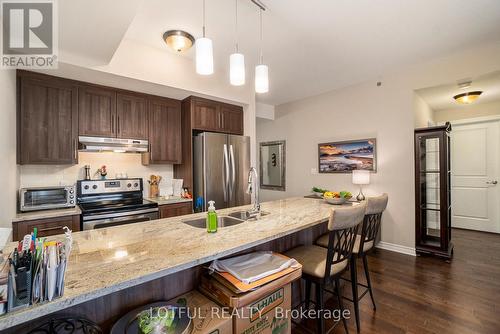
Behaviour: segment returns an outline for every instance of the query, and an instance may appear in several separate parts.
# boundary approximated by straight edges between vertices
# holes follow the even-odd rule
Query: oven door
[[[127,224],[136,223],[159,219],[158,208],[151,208],[153,209],[138,210],[125,213],[115,213],[103,214],[96,216],[89,216],[87,217],[83,216],[82,229],[85,230],[95,229]]]

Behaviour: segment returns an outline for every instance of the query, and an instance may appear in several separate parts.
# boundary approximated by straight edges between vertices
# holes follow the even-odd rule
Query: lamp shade
[[[245,72],[244,55],[240,53],[235,53],[230,55],[230,83],[235,86],[240,86],[245,84]]]
[[[365,185],[370,183],[370,172],[366,170],[353,170],[352,173],[352,183],[358,185]]]
[[[266,65],[257,65],[255,68],[255,89],[256,93],[267,93],[269,90],[268,69],[268,66]]]
[[[213,51],[212,40],[206,37],[202,37],[197,39],[195,43],[196,55],[196,72],[201,75],[208,75],[213,74],[214,70],[213,63]]]

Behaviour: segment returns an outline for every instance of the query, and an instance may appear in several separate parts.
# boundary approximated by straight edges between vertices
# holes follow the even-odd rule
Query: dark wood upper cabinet
[[[196,130],[218,132],[242,135],[243,133],[243,111],[242,107],[196,97],[190,97],[191,102],[192,124],[192,128]]]
[[[150,146],[149,153],[143,155],[143,164],[180,164],[182,160],[181,129],[181,102],[177,100],[162,98],[151,98],[148,102],[149,124],[149,142]]]
[[[142,139],[147,140],[148,136],[149,116],[147,110],[147,101],[144,96],[128,94],[118,94],[117,95],[117,105],[116,109],[117,119],[117,138],[134,139]]]
[[[116,137],[117,130],[116,117],[116,91],[111,89],[107,89],[100,87],[88,85],[79,87],[78,91],[79,127],[79,135],[84,136]]]
[[[77,133],[78,121],[77,98],[77,87],[70,81],[53,77],[43,78],[29,72],[18,71],[18,164],[76,164],[78,159],[77,152]]]
[[[221,105],[220,111],[221,117],[221,124],[222,132],[232,134],[243,135],[243,111],[242,107],[237,106]]]
[[[219,109],[219,106],[216,102],[203,99],[193,99],[192,104],[192,114],[193,128],[199,130],[214,131],[218,131],[221,126],[221,117]]]

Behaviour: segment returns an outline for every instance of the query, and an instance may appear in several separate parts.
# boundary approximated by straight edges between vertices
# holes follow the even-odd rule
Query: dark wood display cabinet
[[[448,122],[446,125],[419,129],[415,129],[415,198],[416,250],[417,254],[430,254],[449,259],[453,253],[453,245],[451,241],[451,198],[450,143],[451,126]]]

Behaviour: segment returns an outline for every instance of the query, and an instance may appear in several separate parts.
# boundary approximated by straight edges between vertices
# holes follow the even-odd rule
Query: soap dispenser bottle
[[[215,210],[215,202],[213,201],[208,201],[209,205],[207,215],[206,221],[207,231],[209,233],[213,233],[217,232],[218,223],[217,214]]]

